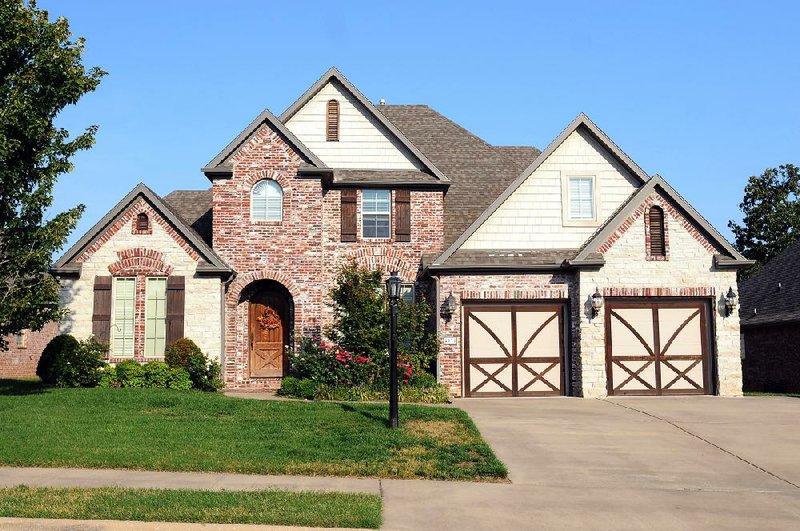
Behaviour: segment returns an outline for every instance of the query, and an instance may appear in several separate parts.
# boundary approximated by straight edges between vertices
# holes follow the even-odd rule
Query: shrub
[[[222,387],[221,374],[221,368],[219,362],[207,358],[193,341],[187,338],[183,338],[174,342],[167,350],[165,354],[165,361],[171,367],[185,369],[188,373],[194,388],[206,391],[214,391]]]
[[[98,383],[98,387],[105,388],[116,388],[120,387],[119,381],[117,375],[116,368],[109,365],[106,365],[102,370],[100,374],[100,379]]]
[[[105,365],[103,358],[107,350],[106,346],[98,342],[92,337],[86,340],[78,342],[74,337],[64,334],[53,339],[44,350],[37,368],[37,373],[44,383],[60,387],[92,387],[97,386],[101,378],[101,370]]]
[[[169,368],[169,372],[166,381],[166,387],[175,390],[188,390],[192,388],[192,382],[189,373],[185,369],[179,368]]]
[[[281,386],[277,393],[278,395],[313,400],[315,396],[317,385],[313,380],[307,379],[300,379],[289,376],[283,379]]]
[[[119,387],[132,388],[140,388],[145,387],[145,374],[144,367],[134,360],[127,360],[117,363],[116,367],[117,380],[119,384]]]
[[[319,383],[335,385],[362,385],[374,383],[379,372],[371,359],[361,355],[356,356],[342,348],[326,342],[322,342],[309,338],[301,338],[298,353],[294,356],[292,366],[292,374],[301,379],[309,379]]]
[[[166,388],[167,384],[172,368],[163,362],[152,361],[143,365],[143,387],[158,388]]]

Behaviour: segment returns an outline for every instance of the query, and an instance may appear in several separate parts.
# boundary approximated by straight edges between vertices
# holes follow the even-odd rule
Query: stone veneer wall
[[[452,293],[456,301],[456,311],[448,323],[439,317],[440,353],[438,363],[438,380],[448,387],[454,396],[463,396],[463,374],[464,368],[463,347],[464,341],[462,324],[464,301],[477,300],[517,301],[524,300],[569,299],[567,319],[573,332],[570,340],[572,353],[577,346],[574,328],[577,321],[577,294],[574,274],[543,274],[499,274],[443,275],[439,277],[439,307],[443,304],[445,298]],[[573,388],[579,387],[580,358],[573,354],[571,370]],[[444,338],[456,338],[456,344],[446,344]]]
[[[298,177],[297,172],[302,160],[284,140],[264,125],[232,156],[233,178],[216,179],[213,184],[213,237],[215,250],[238,273],[226,292],[225,354],[224,377],[227,387],[242,389],[274,389],[280,386],[280,378],[249,378],[248,303],[241,297],[247,286],[258,280],[267,279],[279,282],[292,294],[295,310],[294,335],[296,340],[304,335],[319,336],[330,321],[328,294],[340,265],[351,259],[369,267],[380,266],[386,272],[397,268],[405,281],[415,281],[422,255],[441,252],[443,228],[443,195],[441,191],[411,191],[411,242],[396,242],[393,238],[341,243],[340,190],[324,189],[319,178]],[[250,222],[250,189],[261,179],[274,179],[283,189],[283,221]],[[359,194],[358,209],[360,219],[361,203]]]
[[[94,276],[137,276],[137,292],[144,289],[143,281],[146,276],[180,275],[185,277],[184,335],[196,342],[203,352],[215,359],[221,359],[221,284],[219,278],[197,277],[195,273],[200,256],[148,202],[140,198],[105,231],[78,259],[83,264],[79,279],[61,278],[62,305],[69,312],[59,325],[60,333],[69,333],[82,340],[92,334]],[[135,358],[143,359],[144,307],[137,300],[136,323]],[[135,230],[136,216],[140,211],[148,214],[151,226],[150,232],[141,233]],[[112,307],[112,338],[113,334],[113,311]]]
[[[741,395],[742,381],[738,311],[729,317],[724,317],[724,295],[730,286],[736,286],[736,271],[721,271],[714,268],[713,255],[719,251],[666,200],[655,192],[641,205],[599,249],[607,263],[597,271],[581,271],[579,275],[579,296],[581,311],[579,332],[582,373],[582,395],[588,397],[606,396],[605,333],[604,311],[593,319],[589,318],[589,300],[597,287],[607,295],[644,296],[662,295],[679,296],[713,296],[712,315],[715,332],[719,394],[725,396]],[[647,260],[644,213],[651,204],[659,204],[664,210],[669,241],[669,260]]]

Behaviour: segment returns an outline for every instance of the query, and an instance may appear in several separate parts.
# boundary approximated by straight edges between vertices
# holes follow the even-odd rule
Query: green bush
[[[103,359],[107,350],[106,346],[98,342],[92,337],[80,342],[70,335],[65,334],[56,337],[45,347],[37,367],[37,374],[44,383],[60,387],[96,387],[100,381],[102,373],[101,369],[105,366]]]
[[[116,368],[109,365],[106,365],[102,370],[100,375],[100,379],[98,383],[98,387],[105,388],[116,388],[120,387],[119,381],[117,375]]]
[[[166,386],[168,389],[179,390],[190,390],[192,387],[192,382],[189,373],[185,369],[179,368],[169,368],[169,372],[166,381]]]
[[[300,379],[292,377],[285,377],[278,394],[282,396],[307,399],[338,401],[388,401],[388,389],[384,387],[373,386],[354,386],[321,384],[309,379]],[[434,382],[433,385],[419,386],[406,385],[399,388],[399,401],[407,403],[447,403],[449,399],[449,392],[445,386]]]
[[[317,385],[313,380],[307,379],[300,379],[288,376],[283,378],[281,386],[277,393],[278,395],[283,396],[313,400],[314,399]]]
[[[165,354],[165,361],[171,367],[185,369],[188,373],[194,388],[205,391],[214,391],[222,388],[221,373],[221,368],[219,363],[206,357],[195,343],[191,339],[183,338],[174,342],[167,350]]]
[[[116,364],[116,374],[119,387],[132,388],[140,388],[145,387],[145,374],[144,367],[135,360],[126,360]]]

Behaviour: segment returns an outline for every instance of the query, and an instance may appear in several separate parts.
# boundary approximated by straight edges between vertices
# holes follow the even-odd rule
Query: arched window
[[[149,230],[149,219],[146,213],[138,213],[136,220],[136,230],[139,232],[145,232]]]
[[[339,141],[339,102],[333,99],[328,101],[327,105],[326,120],[326,141],[332,142]]]
[[[648,217],[649,223],[649,241],[650,239],[649,254],[652,256],[666,256],[666,243],[665,238],[664,215],[662,208],[658,206],[652,206],[649,211]]]
[[[283,191],[280,185],[276,182],[272,180],[262,180],[254,185],[251,192],[251,219],[255,221],[282,221],[282,207]]]

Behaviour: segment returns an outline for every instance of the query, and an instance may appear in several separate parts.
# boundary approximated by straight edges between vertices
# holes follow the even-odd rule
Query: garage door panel
[[[563,305],[526,303],[486,305],[465,303],[465,344],[466,396],[527,396],[558,395],[562,393],[563,345]]]
[[[608,388],[609,394],[700,394],[709,391],[708,358],[706,314],[709,310],[707,302],[699,300],[676,301],[652,299],[645,299],[640,302],[627,302],[607,301],[607,352]]]

